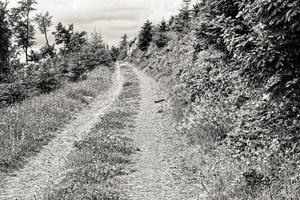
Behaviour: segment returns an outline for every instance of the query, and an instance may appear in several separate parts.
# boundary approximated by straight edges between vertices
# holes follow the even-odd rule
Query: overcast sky
[[[148,19],[155,23],[160,22],[163,18],[168,19],[172,15],[177,13],[181,5],[182,0],[37,0],[38,4],[36,7],[39,12],[44,12],[49,11],[53,17],[54,25],[61,21],[64,24],[69,24],[74,23],[75,29],[83,31],[93,32],[95,28],[98,32],[101,30],[104,39],[108,44],[113,45],[118,44],[122,35],[126,33],[132,38],[137,34],[139,29],[144,22]],[[40,44],[44,42],[42,35],[37,35],[37,43]],[[11,6],[14,6],[18,0],[9,0]]]

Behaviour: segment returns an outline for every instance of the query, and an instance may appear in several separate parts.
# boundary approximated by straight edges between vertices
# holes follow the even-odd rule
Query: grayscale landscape
[[[83,1],[75,0],[0,0],[0,200],[161,200],[300,200],[300,0],[194,0],[89,0]]]

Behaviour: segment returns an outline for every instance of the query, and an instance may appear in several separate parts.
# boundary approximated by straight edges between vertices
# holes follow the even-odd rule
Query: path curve
[[[29,159],[29,162],[21,170],[16,172],[10,176],[5,178],[3,182],[5,185],[0,185],[0,199],[41,199],[43,190],[50,186],[59,182],[64,176],[64,166],[69,154],[73,149],[73,143],[76,141],[80,141],[83,137],[93,126],[97,122],[98,122],[121,92],[123,83],[123,77],[121,76],[119,63],[117,63],[112,87],[108,91],[103,94],[98,96],[93,103],[91,103],[89,107],[78,114],[76,119],[66,126],[64,130],[59,134],[35,156]]]

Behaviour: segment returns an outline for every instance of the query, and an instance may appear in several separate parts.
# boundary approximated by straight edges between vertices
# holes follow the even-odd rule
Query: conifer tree
[[[162,32],[167,32],[168,31],[168,27],[166,22],[163,18],[163,20],[159,26],[159,31]]]
[[[68,46],[71,41],[71,39],[74,33],[74,25],[72,24],[68,25],[68,28],[67,28],[60,22],[59,22],[56,27],[56,32],[51,33],[54,34],[55,38],[55,41],[57,45],[63,45],[62,52],[64,53],[68,51]]]
[[[163,20],[160,25],[159,25],[155,34],[153,37],[153,40],[156,45],[158,48],[162,48],[162,47],[166,46],[169,40],[169,39],[166,32],[167,32],[168,28],[167,24],[165,20]]]
[[[128,45],[128,38],[127,34],[125,34],[121,37],[121,41],[119,47],[119,58],[117,59],[121,60],[127,57]]]
[[[118,48],[114,46],[112,46],[110,51],[110,55],[111,55],[113,61],[117,61],[118,58],[120,53]]]
[[[138,39],[138,48],[142,51],[147,51],[151,41],[152,41],[153,31],[152,23],[151,23],[148,19],[144,24],[140,31]]]
[[[173,30],[179,32],[186,32],[190,26],[191,17],[189,8],[191,3],[191,0],[183,0],[182,7],[180,10],[180,12],[176,17],[172,19],[172,23],[171,25]]]

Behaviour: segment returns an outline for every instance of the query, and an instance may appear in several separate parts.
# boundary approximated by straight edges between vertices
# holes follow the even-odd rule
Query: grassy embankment
[[[108,89],[111,84],[111,79],[112,71],[107,67],[103,66],[89,73],[87,79],[83,81],[74,83],[68,83],[56,91],[28,99],[18,104],[0,110],[0,172],[8,172],[22,165],[25,161],[25,157],[39,151],[42,146],[48,143],[63,126],[71,120],[75,113],[81,110],[89,104],[87,97],[91,99]]]
[[[125,81],[123,85],[123,90],[109,112],[105,114],[100,122],[96,124],[94,128],[88,133],[86,137],[79,142],[73,145],[77,148],[70,156],[67,167],[67,174],[60,184],[56,185],[55,188],[50,188],[46,193],[46,199],[120,199],[120,192],[117,187],[114,177],[121,176],[130,173],[130,168],[126,167],[130,162],[130,155],[136,151],[135,147],[132,145],[132,141],[125,136],[134,128],[134,118],[137,113],[139,105],[139,84],[134,73],[128,68],[123,67],[122,70],[125,77]]]
[[[178,123],[178,132],[188,139],[190,143],[190,154],[186,155],[185,159],[199,184],[202,185],[207,194],[209,199],[215,200],[234,199],[256,199],[260,200],[275,199],[299,199],[299,185],[297,181],[299,174],[294,165],[289,163],[296,159],[285,157],[281,153],[273,154],[280,151],[275,138],[273,145],[269,146],[270,135],[277,135],[280,128],[277,123],[276,118],[268,124],[264,124],[263,120],[277,113],[280,108],[275,101],[269,100],[264,88],[256,88],[249,86],[240,75],[238,70],[228,70],[232,65],[228,64],[223,53],[211,47],[198,53],[195,61],[193,43],[196,39],[193,34],[186,34],[180,39],[173,33],[169,34],[170,42],[164,49],[157,49],[152,45],[146,54],[136,54],[130,60],[134,62],[139,61],[137,64],[151,75],[157,79],[169,89],[174,118]],[[249,128],[248,135],[253,134],[252,140],[248,140],[238,135],[243,131],[240,127],[245,126]],[[279,120],[288,122],[289,118],[283,118]],[[274,167],[281,165],[281,171]],[[251,142],[258,143],[253,148]],[[256,135],[256,131],[260,131],[261,135]],[[275,159],[271,161],[270,157]]]

